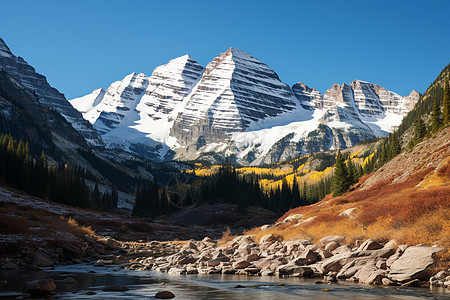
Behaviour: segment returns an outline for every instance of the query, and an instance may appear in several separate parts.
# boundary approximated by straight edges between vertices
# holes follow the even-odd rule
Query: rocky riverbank
[[[155,256],[143,256],[133,259],[124,268],[134,270],[151,270],[165,272],[172,274],[227,274],[264,276],[317,277],[317,283],[330,283],[342,280],[377,285],[430,286],[450,287],[450,270],[448,262],[440,262],[440,258],[447,250],[437,247],[397,245],[394,241],[382,245],[372,239],[358,242],[354,245],[344,243],[345,238],[341,236],[330,236],[322,238],[317,245],[307,240],[281,241],[275,236],[270,234],[262,237],[258,244],[254,236],[246,235],[237,237],[226,243],[220,244],[216,241],[206,237],[201,241],[189,241],[183,245],[179,243],[164,243],[154,242],[138,245],[128,246],[128,250],[136,254],[142,251],[153,252],[159,254]]]

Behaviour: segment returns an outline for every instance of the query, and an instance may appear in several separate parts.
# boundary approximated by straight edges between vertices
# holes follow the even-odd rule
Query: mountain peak
[[[0,56],[9,57],[13,57],[13,55],[9,48],[6,44],[2,38],[0,38]]]

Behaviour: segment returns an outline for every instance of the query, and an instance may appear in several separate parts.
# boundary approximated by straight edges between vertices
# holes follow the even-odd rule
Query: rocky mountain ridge
[[[97,147],[102,147],[103,143],[101,138],[88,122],[83,119],[82,114],[72,107],[63,94],[56,89],[51,87],[44,76],[36,72],[34,68],[27,63],[22,57],[18,57],[14,55],[4,41],[0,37],[0,69],[8,74],[9,77],[22,87],[26,89],[36,97],[40,104],[51,110],[55,111],[62,115],[84,138],[90,146]],[[52,119],[51,115],[47,114],[48,119]]]
[[[241,50],[232,47],[216,57],[204,68],[188,55],[177,58],[155,69],[151,76],[132,73],[120,81],[113,83],[107,90],[99,89],[88,95],[69,101],[96,128],[109,148],[120,148],[154,159],[208,160],[216,162],[225,156],[234,156],[238,163],[255,165],[274,162],[311,152],[349,147],[363,140],[389,134],[399,124],[402,118],[414,105],[421,95],[413,90],[409,96],[403,97],[378,85],[359,80],[343,85],[335,84],[322,95],[319,91],[300,82],[291,87],[281,81],[274,71],[254,57]]]

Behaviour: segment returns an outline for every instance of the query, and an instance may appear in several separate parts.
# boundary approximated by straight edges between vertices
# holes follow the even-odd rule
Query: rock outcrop
[[[368,284],[398,285],[403,284],[410,286],[427,284],[428,279],[436,285],[443,285],[449,275],[444,271],[437,273],[433,278],[429,268],[435,263],[433,254],[444,249],[422,246],[416,247],[399,246],[397,250],[388,246],[383,246],[371,239],[365,241],[358,247],[344,243],[345,238],[341,236],[331,236],[323,238],[319,244],[314,244],[306,240],[282,241],[270,234],[261,238],[259,244],[255,243],[255,236],[240,236],[227,243],[220,245],[207,239],[198,242],[190,241],[182,247],[172,243],[171,248],[176,250],[157,258],[152,257],[132,259],[126,268],[137,270],[153,270],[167,272],[171,274],[213,274],[217,273],[243,275],[259,275],[301,277],[323,277],[325,282],[335,282],[339,280],[346,280]],[[333,243],[341,245],[332,252],[324,249]],[[152,242],[152,247],[167,247],[167,244],[159,244]],[[325,251],[330,255],[322,255]]]

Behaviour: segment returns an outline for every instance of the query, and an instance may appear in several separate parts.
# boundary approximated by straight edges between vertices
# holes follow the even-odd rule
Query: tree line
[[[3,184],[22,190],[34,196],[42,198],[47,198],[52,201],[64,204],[76,206],[84,208],[109,210],[117,208],[118,194],[117,190],[113,186],[110,192],[101,193],[98,188],[97,182],[92,193],[85,181],[86,171],[82,168],[78,166],[71,166],[66,163],[56,163],[52,160],[49,160],[43,151],[38,158],[31,154],[29,143],[21,140],[18,141],[9,134],[2,134],[0,137],[0,179]]]

